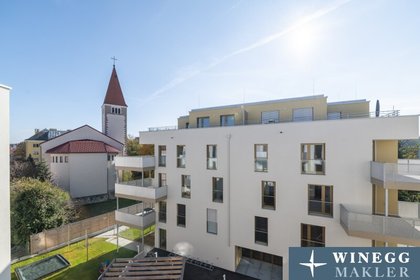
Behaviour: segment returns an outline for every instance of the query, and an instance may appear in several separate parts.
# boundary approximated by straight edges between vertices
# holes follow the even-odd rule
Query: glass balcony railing
[[[405,218],[384,216],[358,213],[350,211],[344,206],[340,204],[340,223],[348,235],[365,238],[373,240],[418,246],[420,246],[420,220],[418,219]]]
[[[371,179],[372,183],[382,185],[386,188],[402,189],[409,190],[420,191],[420,160],[399,160],[398,163],[391,163],[371,162]]]

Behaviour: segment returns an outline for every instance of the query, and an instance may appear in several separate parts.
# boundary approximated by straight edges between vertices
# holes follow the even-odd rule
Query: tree
[[[35,178],[36,176],[36,166],[32,158],[28,156],[28,160],[24,161],[14,161],[10,166],[10,176],[12,180],[26,177]]]
[[[35,178],[43,182],[46,181],[47,181],[51,182],[52,176],[48,167],[45,162],[43,160],[36,164],[35,173]]]
[[[31,178],[22,178],[11,182],[11,211],[12,233],[12,239],[14,244],[26,244],[30,235],[49,229],[57,227],[67,223],[71,221],[75,214],[73,205],[69,194],[58,187],[47,181],[43,182],[39,180]]]
[[[13,158],[15,158],[17,160],[24,160],[26,157],[26,147],[24,142],[19,142],[21,143],[18,143],[14,152],[13,153]]]
[[[403,159],[417,159],[420,146],[418,142],[419,141],[408,140],[400,140],[398,144],[398,158]]]
[[[138,138],[134,138],[133,136],[129,135],[126,142],[126,151],[128,156],[135,156],[140,155],[140,144]]]

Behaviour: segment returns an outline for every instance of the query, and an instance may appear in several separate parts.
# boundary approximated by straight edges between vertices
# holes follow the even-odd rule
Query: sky
[[[402,0],[332,0],[290,1],[260,0],[151,0],[145,1],[75,0],[9,1],[0,2],[0,83],[12,87],[11,100],[11,143],[16,143],[32,136],[35,128],[73,129],[86,124],[101,130],[101,108],[111,73],[114,55],[117,59],[116,67],[128,108],[128,134],[138,136],[138,132],[153,127],[176,125],[179,116],[188,114],[191,109],[276,99],[323,94],[327,96],[329,102],[357,99],[370,99],[373,112],[376,100],[380,100],[382,110],[398,109],[403,115],[420,114],[420,1]]]

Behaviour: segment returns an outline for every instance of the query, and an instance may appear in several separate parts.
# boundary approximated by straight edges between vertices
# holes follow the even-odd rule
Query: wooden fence
[[[76,222],[64,225],[60,227],[44,231],[30,236],[30,254],[36,254],[58,248],[83,239],[87,233],[89,237],[93,236],[114,228],[115,224],[115,212],[114,211],[86,219]]]

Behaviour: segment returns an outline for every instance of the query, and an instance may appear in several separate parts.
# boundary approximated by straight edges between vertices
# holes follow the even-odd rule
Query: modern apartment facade
[[[0,219],[1,223],[0,238],[0,279],[6,280],[10,279],[11,248],[10,227],[10,179],[9,156],[9,133],[10,129],[9,124],[9,97],[11,88],[0,84],[0,127],[1,131],[0,138],[0,190],[1,194],[0,199]]]
[[[406,167],[398,164],[398,139],[418,139],[418,116],[399,116],[397,111],[369,113],[369,102],[364,100],[328,103],[325,96],[305,97],[194,110],[178,120],[179,130],[154,130],[140,133],[141,144],[154,144],[156,156],[146,164],[140,157],[129,165],[128,158],[117,158],[115,168],[137,170],[154,169],[154,176],[148,184],[116,183],[116,196],[152,202],[157,213],[155,246],[194,257],[233,271],[238,269],[242,258],[253,258],[261,261],[283,266],[283,279],[288,279],[288,247],[311,246],[363,246],[420,245],[419,221],[404,219],[398,216],[397,189],[420,190],[420,177],[412,176]]]

